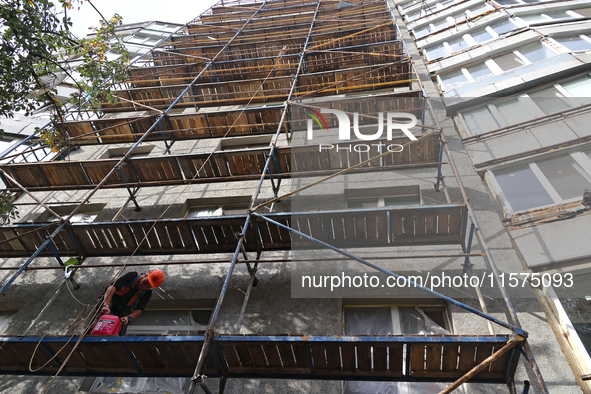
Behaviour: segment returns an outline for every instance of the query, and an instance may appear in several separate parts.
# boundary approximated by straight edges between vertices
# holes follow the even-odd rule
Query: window
[[[0,161],[3,163],[20,163],[46,161],[50,161],[59,154],[56,152],[52,152],[50,147],[43,147],[40,143],[32,142],[22,142],[24,138],[15,137],[4,135],[0,141]]]
[[[474,135],[484,133],[493,130],[498,129],[500,126],[495,119],[495,117],[491,114],[489,106],[484,106],[471,110],[463,112],[463,117],[464,121],[468,128]]]
[[[11,310],[6,309],[8,310],[0,310],[0,333],[2,333],[10,322],[12,318],[18,311],[18,308],[17,310],[9,309]]]
[[[585,17],[574,11],[568,10],[566,11],[558,11],[545,13],[527,14],[520,13],[515,15],[518,21],[523,23],[523,25],[529,25],[541,23],[547,23],[564,20],[568,20],[580,18]]]
[[[208,324],[211,313],[211,309],[181,310],[154,310],[146,309],[139,318],[135,320],[129,326],[126,333],[127,336],[144,335],[200,335],[204,334]]]
[[[409,28],[413,30],[414,35],[418,39],[428,35],[455,25],[464,21],[467,19],[475,17],[489,11],[494,10],[492,6],[487,3],[484,3],[472,9],[469,9],[449,15],[443,15],[431,21],[431,23],[427,26],[422,26],[418,29],[413,29],[413,25],[418,25],[415,23],[409,24]]]
[[[556,87],[552,86],[552,87],[543,89],[536,92],[528,93],[529,96],[534,102],[545,114],[549,114],[567,109],[573,106],[569,101]]]
[[[362,189],[345,189],[346,207],[352,209],[379,208],[400,206],[421,205],[421,196],[419,186],[404,186],[402,187],[370,188]]]
[[[502,118],[508,125],[520,123],[534,118],[536,116],[530,112],[527,108],[524,101],[520,100],[520,97],[516,97],[501,101],[496,104],[496,107]]]
[[[438,2],[430,1],[418,3],[410,3],[407,5],[402,7],[402,11],[401,14],[406,17],[408,22],[430,15],[445,9],[455,4],[460,2],[462,0],[449,0],[447,1],[442,1]]]
[[[588,73],[575,78],[513,97],[460,112],[459,116],[469,134],[476,135],[497,129],[507,127],[530,120],[543,117],[546,115],[556,113],[586,104],[591,102],[590,96],[591,88],[591,78]]]
[[[187,200],[184,209],[184,218],[198,218],[222,216],[243,215],[246,213],[250,205],[251,196],[242,196],[240,197],[229,197],[213,198],[195,199]]]
[[[253,136],[241,137],[229,138],[223,139],[220,146],[220,150],[238,150],[242,149],[265,148],[269,148],[273,135],[269,135],[267,136]]]
[[[423,50],[429,61],[442,57],[491,40],[499,38],[503,34],[515,29],[517,26],[508,20],[505,20],[482,28],[472,29],[467,32],[464,32],[461,37],[451,37],[449,41],[423,48]]]
[[[101,158],[101,159],[116,158],[122,158],[129,150],[129,148],[109,148]],[[131,152],[130,157],[142,157],[149,156],[154,147],[153,145],[143,145],[137,147]]]
[[[442,86],[442,90],[446,91],[469,83],[470,82],[462,70],[458,70],[450,72],[440,75],[440,85]]]
[[[494,177],[510,210],[515,212],[568,202],[576,201],[582,199],[584,190],[591,188],[591,160],[587,152],[573,152],[547,158],[542,158],[510,168],[493,171]]]
[[[504,172],[495,172],[495,177],[500,187],[512,208],[514,212],[551,204],[553,201],[536,176],[529,166],[524,166]]]
[[[560,84],[566,91],[570,96],[574,98],[581,103],[586,104],[591,102],[591,74],[587,74],[582,77],[571,80]]]
[[[86,204],[70,219],[70,223],[88,223],[93,222],[106,205],[107,204]],[[77,205],[63,205],[59,206],[49,206],[53,211],[65,219],[77,208]],[[42,222],[53,222],[59,220],[47,210],[33,221],[37,223]]]
[[[440,74],[440,83],[443,91],[449,90],[495,75],[499,75],[507,71],[556,55],[557,54],[544,44],[539,42],[500,56],[493,57],[487,60],[461,69],[461,71],[452,71]]]
[[[159,301],[153,299],[144,312],[127,327],[126,336],[149,335],[203,335],[207,327],[213,308],[209,307],[196,309],[148,309]],[[187,392],[190,385],[190,378],[158,378],[150,377],[144,378],[122,377],[101,377],[97,378],[86,378],[80,390],[96,393],[127,393],[131,392],[142,393],[157,393],[166,392],[172,394],[183,394]],[[184,300],[188,301],[198,301],[196,300]]]
[[[345,306],[344,311],[344,335],[436,335],[449,334],[449,321],[444,307],[440,306],[403,306],[374,306],[370,307],[360,306]],[[392,392],[399,393],[415,392],[426,393],[438,393],[448,385],[441,383],[378,382],[357,382],[345,381],[344,388],[344,394],[377,393],[388,393]]]
[[[591,38],[585,35],[581,35],[573,37],[553,37],[554,40],[570,51],[576,51],[591,50]]]
[[[529,62],[534,63],[538,61],[546,59],[556,55],[556,53],[547,46],[541,43],[537,43],[532,45],[527,46],[519,50],[519,53],[529,61]]]

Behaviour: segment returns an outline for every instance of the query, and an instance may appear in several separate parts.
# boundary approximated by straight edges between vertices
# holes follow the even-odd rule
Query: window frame
[[[212,198],[198,199],[187,199],[182,209],[182,217],[186,219],[192,219],[211,218],[227,216],[232,216],[239,215],[235,213],[227,214],[226,211],[244,208],[245,215],[251,201],[251,196],[235,196],[233,197]],[[213,210],[222,209],[222,214],[220,215],[196,217],[188,217],[189,211],[194,208],[198,208],[202,210]]]
[[[543,13],[517,13],[513,15],[516,23],[523,27],[528,27],[534,25],[550,23],[557,22],[563,22],[567,23],[577,19],[586,18],[582,15],[577,13],[575,9],[565,9],[548,9]],[[571,17],[567,19],[553,19],[550,15],[558,12],[563,12],[569,15]],[[527,21],[522,18],[534,15],[539,15],[545,19],[536,21]]]
[[[541,170],[537,163],[543,161],[550,160],[568,155],[577,164],[586,172],[589,178],[591,178],[591,158],[586,151],[591,151],[591,145],[587,144],[586,148],[580,147],[576,150],[553,152],[549,155],[545,154],[517,162],[510,165],[487,170],[488,179],[494,188],[502,203],[504,209],[507,214],[512,215],[519,214],[531,211],[542,210],[559,205],[571,203],[579,201],[583,199],[583,193],[581,196],[568,199],[563,199],[560,194]],[[515,210],[500,185],[494,172],[510,172],[512,168],[517,168],[526,164],[536,178],[553,201],[553,203],[529,208],[520,210]]]
[[[591,32],[587,34],[580,33],[582,34],[568,35],[569,36],[564,35],[551,37],[548,37],[548,40],[553,44],[564,50],[564,52],[587,52],[591,51]],[[574,38],[576,37],[580,37],[589,44],[590,48],[587,49],[571,50],[563,44],[556,39],[563,38]]]
[[[531,89],[521,94],[505,97],[483,105],[474,106],[461,111],[457,112],[458,118],[468,138],[480,136],[494,131],[511,127],[520,124],[536,120],[547,116],[554,113],[546,114],[542,108],[528,95],[531,93],[535,93],[542,90],[554,88],[567,99],[571,107],[558,112],[567,111],[587,104],[571,94],[561,85],[579,78],[582,79],[591,75],[591,73],[584,73],[572,78],[565,79],[554,83],[544,85],[539,88]],[[473,133],[469,127],[464,115],[465,112],[469,112],[486,106],[493,117],[500,127],[480,134]],[[496,106],[502,102],[513,98],[517,98],[528,110],[533,113],[534,117],[529,119],[525,119],[519,123],[509,124],[505,119]]]
[[[451,70],[441,73],[436,76],[437,82],[440,86],[443,92],[449,91],[459,87],[468,85],[472,83],[509,72],[513,70],[533,64],[528,58],[519,51],[519,47],[512,50],[495,55],[493,55],[489,58],[485,59],[481,62],[473,63],[461,67],[460,69],[467,78],[468,82],[462,84],[454,87],[447,87],[442,77],[456,70],[457,69]],[[524,64],[518,67],[505,71],[498,65],[495,59],[512,53],[520,59]],[[480,64],[484,64],[493,74],[489,76],[476,80],[472,75],[468,69],[468,66],[473,67]],[[552,51],[554,55],[552,57],[561,54],[542,40],[538,42],[546,49]],[[536,42],[531,44],[527,44],[525,47],[538,43]]]
[[[435,44],[429,47],[424,47],[420,49],[425,53],[425,55],[428,61],[433,61],[450,55],[457,52],[464,51],[468,49],[500,38],[500,35],[490,26],[500,23],[509,22],[515,27],[507,32],[520,28],[509,18],[491,21],[489,25],[484,26],[484,28],[477,26],[463,33],[461,36],[455,35],[448,37],[443,41],[441,43]],[[437,57],[431,59],[428,55],[427,51],[431,48],[439,47],[442,46],[449,52],[447,54]],[[454,52],[449,43],[461,37],[467,44],[467,47]],[[479,31],[484,30],[490,34],[492,38],[479,42],[474,39],[473,36],[476,32],[481,32]]]
[[[395,205],[389,207],[402,206],[412,206],[423,205],[422,191],[419,185],[414,185],[410,186],[401,186],[363,189],[346,189],[344,195],[345,201],[344,205],[346,209],[369,209],[386,208],[385,200],[390,197],[418,197],[418,204],[404,205]],[[370,199],[378,199],[376,208],[352,208],[349,206],[351,202],[362,200],[367,200]]]
[[[345,333],[345,318],[346,308],[381,308],[390,307],[392,322],[394,332],[401,332],[399,308],[420,308],[424,311],[427,310],[440,309],[444,320],[444,324],[443,328],[448,331],[453,335],[454,331],[453,322],[450,309],[446,303],[436,303],[438,304],[429,303],[427,299],[426,302],[418,302],[406,303],[402,302],[398,303],[393,303],[389,302],[383,304],[379,303],[369,304],[354,304],[343,301],[342,308],[342,335],[350,335]],[[403,335],[401,334],[392,334],[395,335]],[[396,310],[396,314],[392,313]]]
[[[92,204],[84,204],[81,208],[71,220],[77,215],[82,214],[90,215],[90,216],[94,215],[90,221],[70,221],[73,223],[93,223],[108,204],[102,203],[94,203]],[[49,208],[50,208],[64,219],[70,215],[77,207],[77,205],[73,205],[50,205]],[[32,221],[34,223],[50,223],[58,220],[49,211],[45,210],[41,214],[37,215]]]
[[[424,39],[423,38],[435,33],[449,28],[458,24],[469,20],[478,17],[486,12],[490,12],[496,9],[487,2],[485,1],[467,8],[453,12],[448,15],[443,15],[436,17],[424,24],[419,24],[414,21],[407,24],[412,23],[416,25],[409,28],[416,40]],[[491,9],[481,12],[477,14],[473,11],[484,7],[490,7]],[[426,29],[428,29],[428,33],[420,36],[417,33]],[[435,25],[439,25],[445,21],[447,26],[443,27],[438,27]],[[432,16],[438,12],[434,13],[430,14]],[[453,20],[453,23],[449,20]]]

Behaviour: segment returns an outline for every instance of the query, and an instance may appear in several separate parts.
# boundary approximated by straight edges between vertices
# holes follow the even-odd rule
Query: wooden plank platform
[[[137,158],[130,158],[121,169],[124,174],[126,184],[118,173],[112,175],[104,187],[140,186],[144,187],[206,182],[223,182],[259,179],[265,165],[268,148],[253,149],[182,155]],[[355,151],[354,147],[358,142],[346,142],[335,144],[332,149],[316,145],[277,147],[277,160],[272,160],[271,169],[274,177],[286,178],[330,174],[378,156],[385,151],[388,145],[405,144],[411,142],[407,137],[389,140],[377,140],[367,145],[368,151]],[[104,159],[106,160],[38,162],[0,165],[1,169],[30,191],[86,189],[93,188],[104,179],[118,161],[117,159]],[[352,170],[351,173],[380,171],[437,165],[439,149],[438,133],[433,133],[419,141],[411,144],[402,152],[394,152]],[[18,189],[11,182],[7,181],[9,189]],[[407,152],[416,152],[415,156]]]
[[[279,125],[282,106],[270,106],[266,108],[249,109],[244,111],[237,109],[225,111],[201,111],[197,113],[181,114],[168,114],[168,120],[161,121],[162,133],[159,129],[146,137],[145,141],[163,141],[163,134],[169,140],[189,140],[207,138],[216,138],[268,134],[275,134]],[[63,132],[70,136],[72,145],[88,145],[136,142],[155,122],[155,116],[145,111],[135,113],[131,112],[116,118],[105,118],[81,121],[68,121],[59,126]],[[134,111],[133,107],[126,110]]]
[[[430,382],[453,382],[508,342],[510,336],[345,336],[341,337],[319,336],[223,336],[215,336],[205,363],[204,373],[210,377],[291,379],[360,380]],[[138,337],[85,337],[74,351],[72,346],[79,339],[75,337],[66,346],[69,337],[0,337],[0,374],[30,374],[29,363],[37,343],[42,342],[33,360],[33,368],[40,366],[57,353],[58,357],[34,375],[53,375],[62,362],[73,349],[73,354],[60,374],[72,376],[132,376],[187,377],[192,376],[204,340],[204,336],[142,336]],[[499,358],[469,381],[484,383],[503,383],[514,374],[512,361],[520,356],[517,348]]]
[[[460,244],[464,238],[467,217],[465,206],[456,204],[444,205],[332,211],[269,214],[265,216],[337,247],[345,248],[419,245]],[[236,216],[184,219],[147,220],[120,222],[77,223],[71,224],[54,238],[54,245],[60,256],[124,256],[132,254],[139,245],[136,255],[228,253],[235,251],[236,243],[235,232],[241,232],[246,216]],[[253,217],[247,232],[245,247],[248,251],[256,251],[259,246],[262,251],[294,249],[298,248],[319,249],[318,244],[308,241],[273,224]],[[6,239],[22,234],[20,238],[0,244],[0,257],[30,257],[43,241],[43,236],[50,234],[54,227],[42,228],[44,224],[23,224],[11,226],[0,227],[0,234]],[[51,256],[51,252],[46,249],[40,255]]]

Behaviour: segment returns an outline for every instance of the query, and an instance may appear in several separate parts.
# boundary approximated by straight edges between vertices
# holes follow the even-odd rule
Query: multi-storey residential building
[[[507,106],[486,103],[485,93],[471,100],[467,90],[476,87],[479,72],[466,62],[457,79],[444,61],[470,57],[457,49],[480,50],[480,61],[496,73],[518,62],[523,69],[553,59],[567,74],[585,61],[534,38],[538,22],[558,18],[557,10],[541,13],[484,2],[395,4],[385,0],[320,0],[222,1],[140,58],[130,70],[130,80],[116,88],[122,100],[116,105],[104,105],[100,113],[78,114],[58,129],[79,149],[63,153],[66,160],[0,165],[7,188],[19,192],[20,220],[0,228],[3,283],[0,365],[2,388],[12,391],[171,392],[202,391],[274,393],[518,392],[530,388],[534,392],[578,393],[586,389],[565,341],[554,334],[548,310],[530,286],[531,272],[519,262],[524,253],[517,240],[531,237],[533,219],[500,221],[485,183],[475,172],[499,155],[471,129],[503,136],[513,130],[482,123],[483,112],[499,123]],[[123,271],[161,269],[167,276],[146,309],[121,338],[88,336],[105,288]],[[533,207],[523,193],[536,190],[541,204],[574,203],[555,189],[548,203],[519,168],[493,167],[489,175],[503,190],[509,215]],[[514,59],[477,44],[486,41],[492,49],[515,36],[527,36],[525,45],[512,44]],[[555,271],[546,287],[562,291],[579,277]],[[572,1],[563,13],[584,24],[584,4]],[[554,88],[561,92],[583,86],[568,79]],[[515,99],[531,109],[536,97],[533,92]],[[544,173],[542,162],[526,162],[535,177]],[[479,86],[512,90],[511,80]],[[583,153],[573,151],[565,163],[584,163]],[[543,104],[575,102],[562,93],[556,100],[537,100]],[[438,61],[441,72],[436,86],[430,79]],[[506,143],[508,152],[516,156],[517,144]],[[456,44],[451,32],[461,34],[464,44]],[[445,111],[460,111],[452,123]],[[586,216],[571,208],[575,221]],[[585,111],[580,102],[571,111]],[[517,226],[507,234],[505,223]]]
[[[573,356],[571,363],[577,375],[587,375],[591,370],[589,327],[588,263],[591,252],[586,223],[589,201],[586,191],[591,188],[591,167],[587,121],[591,81],[589,76],[591,41],[588,36],[591,5],[584,1],[511,1],[482,2],[399,2],[397,7],[443,100],[447,114],[452,118],[476,171],[485,183],[506,229],[525,269],[534,274],[548,277],[554,274],[568,272],[574,276],[574,286],[538,286],[537,294],[546,310],[546,317],[559,338],[568,341],[562,348]],[[587,391],[588,383],[581,383]]]

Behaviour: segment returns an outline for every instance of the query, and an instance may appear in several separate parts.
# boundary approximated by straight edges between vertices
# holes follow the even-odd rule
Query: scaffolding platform
[[[403,381],[410,382],[453,382],[481,363],[507,344],[511,338],[503,335],[488,336],[263,336],[222,335],[214,338],[210,345],[210,351],[205,361],[203,373],[210,377],[241,378]],[[32,370],[50,361],[47,366],[33,374],[38,375],[53,375],[73,349],[72,355],[60,374],[74,376],[112,376],[191,377],[204,342],[204,336],[141,336],[137,337],[84,337],[74,350],[78,337],[0,337],[0,374],[30,375],[29,363],[33,357]],[[470,382],[495,383],[506,383],[513,374],[520,354],[518,345],[500,356],[472,378]]]
[[[146,135],[144,141],[161,141],[165,138],[170,141],[271,134],[275,134],[280,126],[283,107],[281,102],[262,105],[236,105],[205,108],[189,108],[171,113],[160,123],[158,129]],[[60,130],[70,137],[70,142],[77,146],[101,144],[128,143],[135,142],[141,138],[154,122],[157,111],[136,106],[123,108],[121,113],[113,114],[106,114],[99,119],[68,121],[58,126]],[[301,105],[332,108],[351,113],[363,108],[366,114],[376,114],[380,112],[404,112],[413,114],[419,119],[423,118],[424,101],[420,96],[418,91],[407,90],[394,93],[384,93],[370,97],[339,98],[338,100],[324,101],[317,99],[309,103],[302,101],[296,110],[290,110],[292,120],[284,120],[283,127],[292,130],[305,130],[307,117],[302,109]],[[361,118],[360,124],[375,124],[375,119]],[[336,118],[326,117],[331,127],[336,127],[338,123]]]
[[[367,152],[354,150],[358,141],[332,144],[333,149],[323,149],[318,145],[276,147],[275,156],[270,165],[271,173],[266,175],[267,178],[284,178],[327,175],[381,155],[389,146],[394,145],[393,152],[350,171],[350,173],[423,167],[439,165],[438,159],[440,146],[438,133],[433,133],[399,151],[399,147],[408,142],[408,138],[395,138],[391,140],[377,140],[367,145]],[[157,157],[129,158],[119,172],[110,177],[104,187],[131,187],[160,186],[208,182],[223,182],[261,179],[270,148],[258,148],[207,153],[161,156]],[[101,182],[117,163],[120,159],[38,162],[1,165],[0,169],[30,191],[38,191],[91,189]],[[8,179],[5,183],[12,189],[18,190],[18,186]]]
[[[464,240],[467,217],[466,207],[462,203],[401,208],[357,209],[333,211],[281,213],[271,213],[264,216],[293,228],[299,228],[304,233],[337,247],[354,248],[417,245],[462,244]],[[70,224],[53,238],[53,244],[59,256],[107,256],[138,255],[230,253],[236,249],[236,234],[242,233],[246,215],[216,217],[85,223]],[[266,221],[254,219],[249,224],[244,245],[247,251],[289,250],[295,248],[320,248],[317,244]],[[60,223],[56,222],[54,227],[43,224],[28,224],[0,227],[0,257],[29,257],[42,245]],[[43,250],[41,256],[53,256],[51,250]]]

